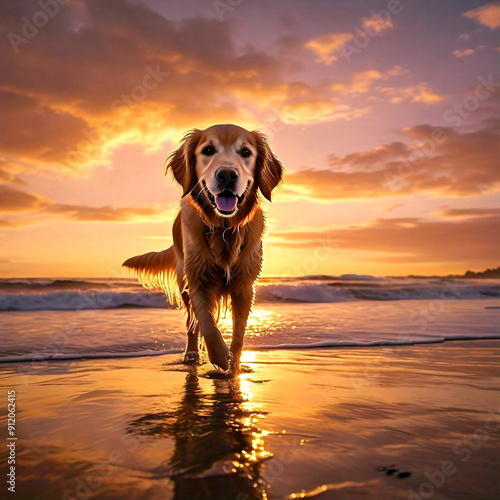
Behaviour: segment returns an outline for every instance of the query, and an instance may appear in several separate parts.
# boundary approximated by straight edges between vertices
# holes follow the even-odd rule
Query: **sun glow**
[[[271,335],[276,331],[283,328],[286,324],[282,321],[280,321],[280,315],[268,309],[255,308],[251,313],[248,319],[245,337],[248,338],[253,338],[265,335]],[[231,337],[233,330],[232,316],[229,312],[220,318],[220,329],[226,340]]]

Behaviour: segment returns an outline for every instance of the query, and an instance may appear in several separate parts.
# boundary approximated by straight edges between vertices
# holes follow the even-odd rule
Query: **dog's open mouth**
[[[238,196],[234,193],[230,191],[226,190],[220,193],[213,195],[207,188],[206,190],[207,196],[214,207],[216,207],[219,212],[224,215],[231,215],[236,211],[237,205],[242,203],[245,195],[245,192],[240,196]]]

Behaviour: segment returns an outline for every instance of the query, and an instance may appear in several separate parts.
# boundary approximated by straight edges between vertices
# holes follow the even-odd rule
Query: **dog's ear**
[[[202,131],[197,129],[193,129],[185,135],[179,148],[169,156],[165,169],[165,173],[171,170],[176,180],[183,188],[183,197],[190,193],[196,184],[195,167],[196,158],[195,157],[195,149],[202,135]]]
[[[282,181],[284,170],[281,163],[271,150],[268,140],[262,133],[254,131],[253,134],[256,140],[258,154],[256,168],[256,172],[257,184],[263,195],[267,200],[271,201],[271,194],[273,189]]]

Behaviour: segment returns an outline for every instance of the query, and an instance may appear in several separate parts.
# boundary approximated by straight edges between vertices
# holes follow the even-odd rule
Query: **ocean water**
[[[378,278],[370,276],[345,275],[340,277],[330,276],[312,276],[300,278],[263,278],[257,288],[256,303],[248,325],[246,340],[246,349],[307,349],[329,347],[397,345],[500,338],[500,280],[470,280],[395,278]],[[157,355],[183,352],[185,338],[184,314],[166,303],[163,293],[145,290],[132,279],[0,279],[0,362]],[[231,318],[222,318],[223,335],[229,340],[231,331]]]

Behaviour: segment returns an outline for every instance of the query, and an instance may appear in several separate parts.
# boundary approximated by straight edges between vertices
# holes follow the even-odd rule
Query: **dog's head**
[[[215,125],[205,130],[194,129],[185,136],[181,145],[168,159],[167,170],[171,169],[175,178],[183,188],[183,196],[192,195],[196,203],[210,207],[220,217],[233,217],[246,205],[245,201],[251,198],[255,199],[258,188],[266,199],[271,200],[271,192],[282,180],[283,168],[279,160],[274,156],[264,135],[255,131],[250,132],[238,126],[228,124],[224,125]]]

